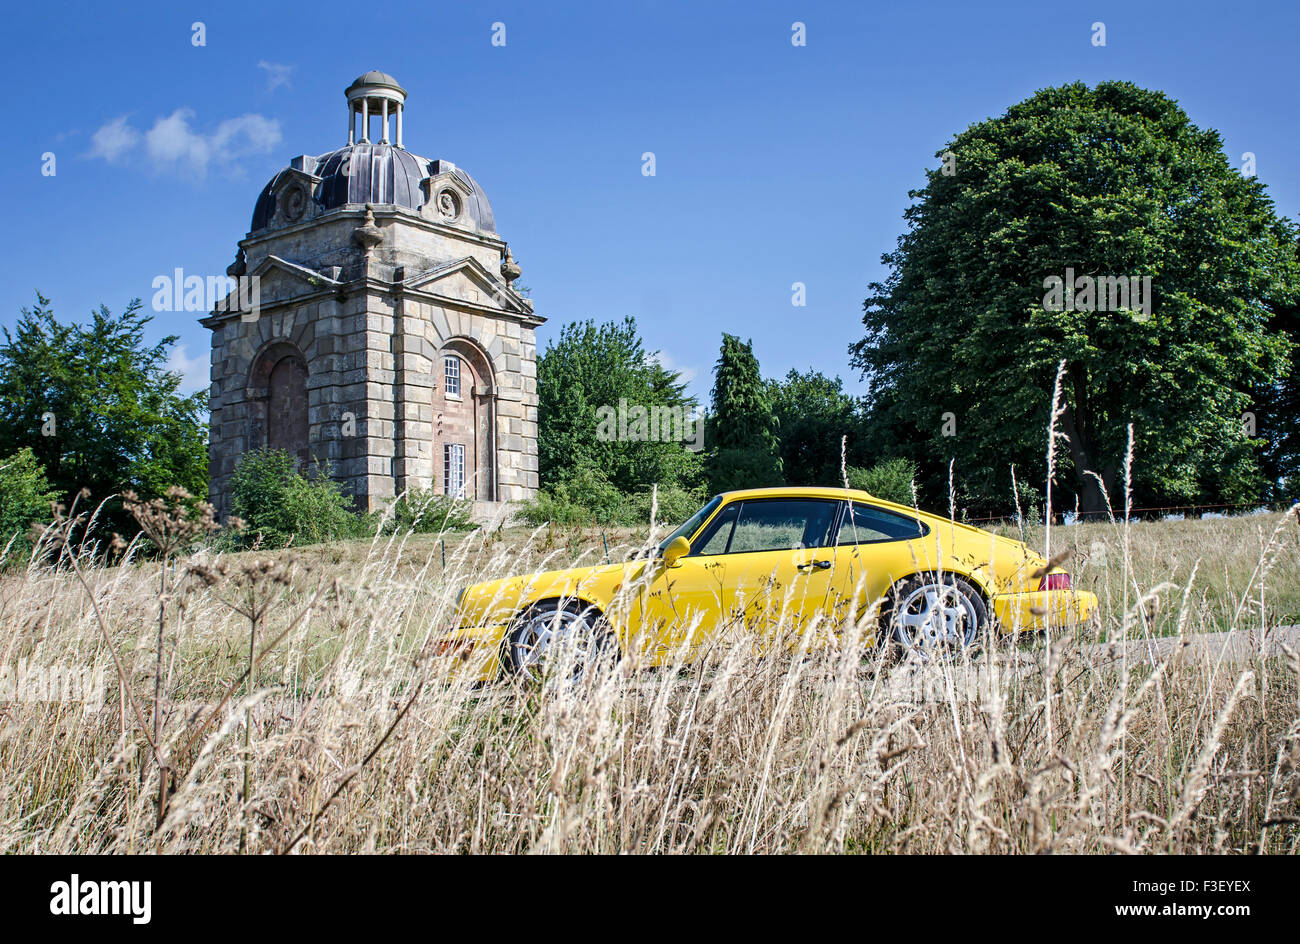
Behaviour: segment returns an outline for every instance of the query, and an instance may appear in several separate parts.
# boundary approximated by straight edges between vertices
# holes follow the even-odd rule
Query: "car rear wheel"
[[[883,615],[890,643],[904,654],[914,656],[924,660],[949,657],[972,646],[989,623],[989,613],[982,594],[969,581],[951,574],[922,574],[902,580],[891,590],[889,606]]]
[[[547,601],[531,607],[516,623],[508,637],[503,660],[512,673],[522,677],[540,679],[559,668],[570,681],[579,681],[595,670],[607,670],[617,662],[618,648],[613,636],[599,611],[578,601]]]

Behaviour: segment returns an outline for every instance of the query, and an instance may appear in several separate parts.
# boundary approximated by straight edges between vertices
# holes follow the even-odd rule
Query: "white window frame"
[[[466,484],[466,448],[464,444],[458,443],[445,443],[444,448],[444,494],[456,498],[465,498]]]
[[[462,359],[455,355],[445,355],[444,360],[444,393],[447,398],[458,400],[462,398],[461,394],[463,378]]]

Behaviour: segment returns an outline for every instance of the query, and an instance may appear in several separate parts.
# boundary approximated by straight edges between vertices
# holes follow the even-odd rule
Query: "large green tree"
[[[772,409],[777,421],[779,448],[785,481],[798,485],[842,485],[841,458],[841,440],[847,435],[846,456],[848,465],[858,465],[864,458],[860,433],[861,420],[856,399],[845,392],[840,377],[828,377],[818,371],[799,372],[791,368],[784,381],[769,381]]]
[[[1197,128],[1168,96],[1119,81],[1089,87],[1079,83],[1047,90],[955,136],[904,214],[908,229],[884,261],[891,271],[865,302],[865,337],[850,350],[869,380],[872,433],[882,447],[919,461],[931,492],[945,490],[949,458],[971,506],[1004,509],[1012,496],[1008,467],[1015,462],[1019,479],[1044,478],[1047,417],[1058,361],[1065,361],[1058,501],[1095,512],[1120,499],[1127,425],[1133,423],[1135,499],[1142,505],[1251,500],[1264,490],[1257,443],[1241,423],[1259,390],[1273,389],[1283,375],[1291,344],[1270,322],[1273,313],[1294,304],[1300,279],[1294,254],[1295,227],[1277,216],[1263,185],[1230,167],[1217,132]],[[1112,290],[1103,306],[1082,281],[1056,305],[1051,278],[1063,279],[1073,277],[1151,278],[1150,310]]]
[[[593,320],[570,323],[538,359],[539,474],[543,488],[551,488],[567,481],[595,476],[627,494],[648,489],[653,485],[692,488],[699,484],[702,463],[697,452],[688,451],[680,437],[681,427],[692,420],[696,405],[677,372],[666,369],[652,353],[646,351],[633,318],[597,325]]]
[[[716,492],[732,489],[783,484],[782,466],[777,435],[778,424],[774,413],[770,389],[763,379],[750,341],[742,342],[738,337],[724,333],[715,373],[709,429],[710,458],[708,471],[711,489]]]
[[[1274,499],[1284,501],[1300,499],[1300,363],[1300,304],[1291,304],[1274,310],[1269,328],[1286,336],[1292,345],[1293,355],[1282,376],[1262,385],[1256,394],[1256,432],[1262,444],[1262,466]],[[1300,258],[1300,242],[1296,253]]]
[[[206,392],[182,396],[180,375],[166,368],[168,353],[176,338],[170,335],[152,345],[145,342],[145,329],[151,318],[143,314],[137,299],[118,316],[101,307],[87,324],[62,323],[53,315],[48,300],[38,294],[36,307],[24,309],[12,331],[5,327],[0,348],[0,457],[29,448],[57,493],[65,502],[83,487],[89,490],[95,503],[130,488],[144,498],[160,496],[173,484],[201,497],[207,493]]]

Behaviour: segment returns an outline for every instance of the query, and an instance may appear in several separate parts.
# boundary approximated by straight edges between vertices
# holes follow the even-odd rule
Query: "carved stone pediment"
[[[279,225],[289,225],[311,219],[318,215],[320,209],[312,196],[323,179],[306,171],[303,167],[300,159],[296,159],[291,166],[279,175],[274,191],[276,200],[274,222]]]
[[[261,308],[303,296],[338,287],[340,273],[336,267],[323,273],[271,254],[251,271],[242,274],[235,279],[235,286],[229,295],[218,301],[210,317],[218,320],[243,312],[249,300]]]
[[[424,179],[420,185],[424,195],[424,201],[420,211],[425,218],[449,224],[472,227],[473,224],[464,210],[473,196],[471,189],[456,175],[450,171],[445,171]]]
[[[532,316],[531,306],[501,279],[486,269],[476,258],[467,256],[412,275],[404,281],[405,287],[445,298],[463,301],[477,306],[493,308],[512,313]]]

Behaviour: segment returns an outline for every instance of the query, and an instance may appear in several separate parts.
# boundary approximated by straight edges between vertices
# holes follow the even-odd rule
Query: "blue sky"
[[[153,278],[180,267],[188,274],[221,274],[232,259],[262,185],[295,154],[320,154],[346,143],[345,86],[368,68],[391,72],[408,88],[405,145],[416,153],[462,165],[484,186],[545,324],[538,335],[542,346],[572,319],[636,317],[646,339],[706,397],[722,331],[753,338],[765,376],[814,367],[861,388],[845,348],[860,335],[861,302],[900,231],[908,194],[952,135],[1049,85],[1119,79],[1166,91],[1202,126],[1219,129],[1234,167],[1249,150],[1282,215],[1300,217],[1297,181],[1300,3],[891,3],[735,2],[360,4],[319,0],[308,6],[270,3],[22,4],[8,7],[3,56],[11,81],[0,162],[9,187],[0,324],[10,325],[39,288],[62,318],[82,318],[101,302],[118,311],[134,296],[150,302]],[[160,313],[153,327],[182,338],[176,362],[193,387],[206,383],[208,334],[189,313]],[[806,284],[807,307],[790,305],[794,282]],[[795,21],[806,23],[806,47],[790,43]],[[192,45],[193,22],[206,25],[206,46]],[[640,172],[646,150],[657,157],[654,178]],[[1105,23],[1106,46],[1093,46],[1091,26]],[[495,22],[505,23],[505,46],[491,45]],[[56,155],[55,176],[40,173],[46,152]]]

